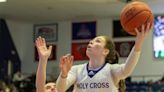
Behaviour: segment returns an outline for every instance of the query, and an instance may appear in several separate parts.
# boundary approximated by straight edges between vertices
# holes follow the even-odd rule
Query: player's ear
[[[109,54],[110,50],[109,52],[109,49],[104,49],[104,52],[103,53],[105,56]]]

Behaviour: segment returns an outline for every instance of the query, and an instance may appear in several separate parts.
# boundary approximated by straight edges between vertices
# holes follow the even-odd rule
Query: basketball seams
[[[139,30],[142,24],[145,24],[148,21],[152,20],[150,18],[152,14],[151,12],[143,11],[139,13],[136,16],[134,16],[135,17],[130,20],[126,23],[126,25],[125,24],[123,28],[128,30],[126,30],[129,33],[133,35],[135,35],[136,33],[133,28],[139,28]],[[142,15],[142,13],[147,15],[147,16],[146,15],[144,19],[143,19],[139,22],[139,20],[136,20],[136,23],[132,24],[137,16],[140,16],[139,14],[141,14]],[[129,25],[133,25],[133,26],[129,26]],[[149,20],[150,19],[150,20]],[[137,23],[137,24],[136,24]]]
[[[142,12],[147,11],[151,13],[151,11],[147,10],[142,10],[138,12],[135,14],[135,15],[128,19],[125,23],[125,25],[131,20],[134,18],[136,17],[134,16],[136,16]]]
[[[152,19],[151,20],[152,16],[152,13],[150,11],[149,16],[147,16],[146,20],[143,24],[145,24],[149,22],[153,22],[151,21]],[[131,30],[128,32],[134,35],[135,35],[134,32],[136,31]],[[141,28],[142,24],[138,26],[138,28]]]
[[[143,24],[144,24],[148,22],[151,16],[150,14],[149,17],[148,16],[146,20]],[[132,30],[131,30],[128,32],[134,35],[136,32]],[[142,24],[137,27],[140,29],[142,25]]]

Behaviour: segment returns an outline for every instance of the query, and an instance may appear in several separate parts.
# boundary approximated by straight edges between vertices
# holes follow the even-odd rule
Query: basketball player
[[[39,63],[36,76],[36,92],[57,92],[56,88],[56,84],[52,82],[50,82],[46,84],[45,85],[46,79],[46,69],[48,58],[50,55],[52,48],[52,46],[50,46],[48,50],[47,50],[45,42],[46,41],[41,39],[43,38],[40,37],[38,38],[37,38],[36,42],[36,46],[38,51],[39,57]]]
[[[140,56],[142,45],[146,36],[150,31],[150,24],[146,24],[148,25],[143,25],[141,29],[135,29],[137,34],[135,44],[130,54],[127,59],[125,64],[114,64],[112,65],[105,62],[112,62],[116,60],[116,52],[114,48],[114,46],[111,40],[104,36],[99,36],[90,41],[87,48],[86,53],[89,58],[89,62],[85,64],[77,65],[76,65],[72,67],[73,58],[74,57],[70,55],[66,55],[62,57],[61,56],[60,63],[61,72],[57,82],[57,90],[60,92],[64,92],[70,85],[74,84],[74,92],[118,92],[118,88],[117,86],[120,80],[124,79],[130,75],[134,69],[137,63]]]
[[[89,58],[89,62],[84,64],[72,66],[73,62],[73,56],[69,54],[65,55],[60,58],[60,64],[61,72],[58,78],[57,83],[57,91],[60,92],[65,92],[70,86],[74,84],[74,92],[120,92],[120,88],[118,87],[119,81],[124,79],[130,75],[134,69],[137,63],[140,56],[141,50],[144,40],[150,29],[151,27],[149,22],[147,25],[142,25],[142,27],[139,31],[139,29],[135,29],[135,30],[137,34],[135,44],[125,63],[126,64],[112,64],[118,60],[117,54],[113,43],[107,36],[99,36],[90,41],[87,48],[86,53]],[[36,41],[37,47],[40,53],[40,60],[39,65],[43,67],[43,69],[40,69],[38,73],[41,73],[42,77],[44,77],[45,70],[46,66],[46,63],[51,52],[52,47],[46,48],[46,44],[44,38],[39,37]],[[41,81],[44,78],[41,79],[40,77]]]

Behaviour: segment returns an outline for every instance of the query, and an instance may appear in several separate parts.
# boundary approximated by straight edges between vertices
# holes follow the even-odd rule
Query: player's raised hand
[[[52,47],[53,46],[49,46],[47,49],[46,43],[44,38],[40,37],[38,37],[35,42],[36,47],[39,55],[39,59],[44,59],[42,60],[48,59],[51,53]]]
[[[68,54],[66,55],[61,57],[60,59],[60,63],[61,75],[62,78],[66,78],[68,73],[72,66],[74,58],[72,55]]]
[[[135,43],[135,49],[136,51],[140,51],[144,41],[145,37],[150,33],[150,28],[151,30],[152,26],[150,23],[145,24],[147,25],[142,25],[140,29],[135,28],[136,34],[137,32]]]

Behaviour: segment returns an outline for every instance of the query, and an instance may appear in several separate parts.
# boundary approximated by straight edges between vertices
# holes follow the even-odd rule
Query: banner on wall
[[[37,38],[40,36],[44,38],[45,38],[46,42],[49,44],[55,44],[55,43],[57,40],[58,33],[57,35],[58,29],[58,24],[56,23],[52,24],[35,24],[34,27],[34,42],[36,39]]]
[[[115,43],[116,51],[119,53],[120,57],[128,57],[129,53],[130,53],[132,48],[133,48],[135,41],[122,41],[118,42],[113,42]]]
[[[92,22],[80,22],[72,23],[72,40],[80,40],[91,39],[95,37],[96,35],[96,22],[94,21],[90,21]]]
[[[88,60],[88,57],[86,55],[86,50],[88,43],[89,42],[73,42],[72,45],[72,55],[74,56],[74,60]]]
[[[121,20],[113,20],[113,36],[114,38],[127,37],[132,37],[132,35],[131,35],[126,32],[125,31],[122,27],[120,21]]]

